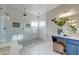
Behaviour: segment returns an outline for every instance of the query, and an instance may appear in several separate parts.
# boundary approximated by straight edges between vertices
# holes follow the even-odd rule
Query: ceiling
[[[39,16],[55,8],[60,5],[58,4],[8,4],[7,6],[20,10],[23,10],[23,12],[25,7],[26,12]]]

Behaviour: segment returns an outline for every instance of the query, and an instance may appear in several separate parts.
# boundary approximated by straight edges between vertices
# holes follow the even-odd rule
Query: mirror
[[[68,21],[63,28],[64,32],[67,33],[79,33],[78,28],[79,30],[79,14],[75,14],[77,15],[70,16],[68,17]]]

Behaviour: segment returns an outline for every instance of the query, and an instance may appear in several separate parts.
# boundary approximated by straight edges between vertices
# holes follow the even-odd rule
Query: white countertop
[[[76,35],[70,36],[66,36],[60,35],[55,34],[55,35],[52,36],[56,36],[60,37],[69,38],[75,40],[79,40],[79,35],[74,36]]]

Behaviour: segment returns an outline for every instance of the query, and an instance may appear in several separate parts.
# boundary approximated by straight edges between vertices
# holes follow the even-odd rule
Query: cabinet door
[[[79,46],[77,46],[77,52],[76,50],[78,56],[79,54]]]
[[[76,55],[76,45],[75,45],[68,43],[67,44],[67,55]]]

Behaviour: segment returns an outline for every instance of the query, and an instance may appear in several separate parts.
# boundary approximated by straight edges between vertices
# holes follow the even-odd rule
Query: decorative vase
[[[59,27],[57,31],[57,34],[60,35],[61,35],[62,31],[63,33],[62,27]]]

